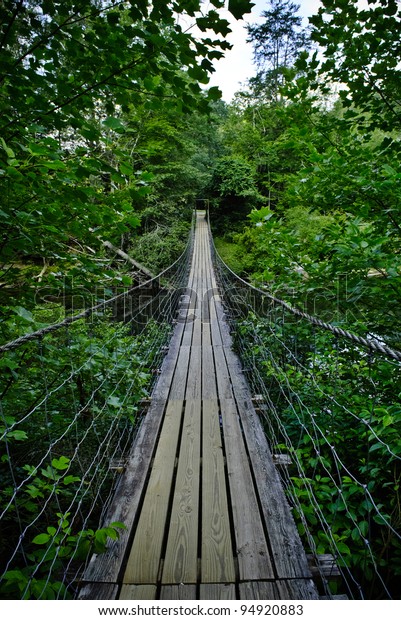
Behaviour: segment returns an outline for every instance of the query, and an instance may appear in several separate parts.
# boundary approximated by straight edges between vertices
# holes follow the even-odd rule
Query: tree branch
[[[102,242],[103,246],[114,252],[132,264],[137,269],[147,276],[150,280],[156,277],[151,271],[141,264],[135,260],[123,251],[116,247],[109,241],[103,241],[99,236],[98,239]]]

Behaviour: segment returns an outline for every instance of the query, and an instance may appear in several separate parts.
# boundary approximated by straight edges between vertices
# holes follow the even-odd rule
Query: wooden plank
[[[120,593],[119,600],[156,600],[156,593],[157,589],[155,585],[149,584],[144,585],[123,585]]]
[[[199,502],[201,408],[201,400],[187,400],[186,402],[176,482],[166,551],[163,570],[162,583],[197,583]]]
[[[325,596],[321,596],[320,595],[319,600],[349,600],[349,597],[345,594],[339,595]]]
[[[183,346],[187,346],[188,348],[191,346],[192,338],[193,326],[188,322],[187,322],[184,329],[183,340]]]
[[[272,557],[278,576],[282,578],[309,577],[310,573],[304,549],[302,544],[276,469],[273,463],[271,453],[259,421],[255,413],[242,401],[242,423],[247,442],[249,455],[261,504],[272,551]]]
[[[235,581],[235,571],[228,510],[227,493],[225,480],[224,463],[220,433],[219,410],[217,401],[205,400],[203,404],[203,433],[202,510],[202,541],[201,564],[201,582],[206,583],[231,582]]]
[[[204,289],[202,297],[203,323],[203,344],[208,346],[212,344],[210,320],[211,320],[210,311],[210,302],[213,291],[213,287],[211,277],[212,267],[210,257],[209,234],[206,222],[205,222],[202,230],[205,266],[204,283]]]
[[[152,393],[152,398],[156,400],[167,400],[171,386],[172,378],[175,370],[180,348],[184,326],[181,324],[176,324],[169,346],[168,352],[163,361],[161,368],[161,372],[158,380],[156,383]]]
[[[192,346],[198,346],[200,347],[202,343],[202,322],[201,311],[199,308],[195,311],[197,315],[194,321],[193,328]]]
[[[221,400],[220,405],[223,424],[225,448],[233,514],[240,580],[267,579],[274,579],[274,571],[270,559],[256,494],[240,427],[235,401],[231,400]]]
[[[214,364],[214,360],[213,351],[212,347],[205,345],[202,348],[202,398],[206,400],[217,399],[216,372]]]
[[[209,287],[203,286],[202,285],[202,289],[199,295],[201,306],[202,319],[204,323],[210,325],[210,301],[211,291]],[[204,277],[206,279],[207,270]]]
[[[200,584],[200,600],[236,600],[235,584]]]
[[[311,577],[305,553],[278,474],[276,470],[263,428],[253,406],[245,379],[242,375],[240,362],[231,349],[224,347],[224,351],[228,364],[230,375],[244,434],[255,482],[260,501],[272,551],[272,559],[279,578]]]
[[[116,600],[118,591],[118,585],[110,583],[109,584],[101,583],[92,583],[90,584],[86,584],[81,588],[79,593],[78,600]]]
[[[187,302],[185,305],[185,313],[184,330],[182,342],[182,345],[186,346],[190,346],[192,341],[193,327],[193,323],[195,316],[195,309],[198,305],[198,301],[196,293],[194,289],[194,283],[196,267],[199,259],[198,256],[199,253],[197,235],[196,233],[189,278],[187,287],[188,297]]]
[[[196,591],[196,586],[194,585],[180,584],[178,585],[162,586],[160,596],[160,600],[197,600]]]
[[[181,309],[181,316],[177,319],[184,325],[184,331],[182,343],[185,346],[190,346],[192,340],[193,320],[194,320],[195,308],[197,304],[197,300],[195,291],[193,289],[193,272],[191,272],[188,283],[187,290],[188,294],[186,299],[186,303],[182,304]]]
[[[187,380],[190,350],[190,346],[181,346],[180,349],[176,366],[172,381],[170,394],[169,398],[174,400],[183,399],[185,398],[185,393]]]
[[[319,597],[314,584],[312,580],[308,579],[293,579],[289,580],[280,580],[269,582],[244,582],[239,585],[240,596],[241,600],[318,600]]]
[[[231,379],[224,352],[223,347],[218,345],[213,347],[214,353],[214,357],[215,361],[218,390],[218,394],[220,399],[233,399],[233,392],[231,383]]]
[[[196,260],[193,267],[194,275],[193,281],[192,285],[194,290],[197,294],[197,308],[200,309],[200,301],[198,295],[203,286],[204,266],[204,261],[202,243],[199,233],[198,232],[197,239],[197,245]]]
[[[232,339],[230,333],[230,329],[225,317],[225,313],[222,301],[221,296],[219,296],[214,298],[215,306],[215,310],[220,330],[221,342],[222,346],[228,346],[232,347]]]
[[[315,555],[311,554],[307,554],[308,564],[313,578],[325,581],[330,580],[341,580],[341,573],[334,557],[332,554],[321,554]]]
[[[208,305],[208,301],[210,297],[210,292],[212,288],[211,281],[211,267],[209,247],[209,240],[208,229],[203,232],[203,236],[204,252],[205,262],[204,285],[202,292],[202,296],[201,300],[202,306],[202,342],[204,346],[211,346],[210,311]]]
[[[290,580],[277,580],[276,585],[278,592],[279,600],[319,600],[319,596],[314,582],[310,579],[292,579]]]
[[[210,313],[210,321],[212,344],[215,345],[220,346],[224,343],[222,343],[219,322],[216,311],[216,289],[212,286],[211,290]]]
[[[162,430],[136,532],[127,565],[123,581],[126,584],[142,584],[157,583],[163,541],[177,449],[183,406],[183,401],[175,400],[168,403]]]
[[[275,586],[274,582],[260,582],[257,581],[253,582],[245,582],[239,584],[239,588],[240,600],[248,600],[252,601],[257,600],[277,600],[278,592],[277,588]]]
[[[215,292],[216,294],[220,295],[219,288],[217,284],[212,261],[211,250],[211,244],[209,230],[207,224],[206,224],[203,231],[204,239],[204,244],[205,259],[208,265],[207,272],[207,281],[208,289]]]
[[[195,399],[201,399],[202,395],[202,374],[201,370],[202,356],[202,351],[200,346],[193,346],[191,347],[187,382],[185,396],[186,399],[194,400]]]
[[[211,338],[210,323],[202,318],[202,342],[203,346],[211,347]]]

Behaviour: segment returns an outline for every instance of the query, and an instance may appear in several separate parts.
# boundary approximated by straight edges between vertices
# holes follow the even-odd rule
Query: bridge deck
[[[218,293],[211,260],[208,227],[202,213],[198,213],[193,256],[188,286],[188,295],[184,300],[159,380],[152,395],[151,405],[140,429],[127,466],[105,522],[122,521],[128,528],[106,554],[93,558],[87,570],[80,598],[95,599],[183,599],[318,599],[298,534],[238,360],[232,349],[231,340]]]

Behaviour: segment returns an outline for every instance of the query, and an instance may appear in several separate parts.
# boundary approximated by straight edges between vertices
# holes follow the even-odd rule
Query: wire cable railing
[[[0,362],[3,370],[0,382],[0,597],[30,599],[74,598],[77,580],[92,552],[100,553],[105,550],[108,539],[117,537],[124,525],[119,523],[99,525],[103,520],[137,429],[159,371],[177,312],[180,296],[186,291],[194,231],[193,223],[186,249],[176,261],[155,278],[36,331],[0,346]]]
[[[223,262],[212,242],[215,269],[236,349],[241,358],[272,450],[288,466],[280,466],[279,471],[306,549],[318,566],[319,557],[333,556],[342,578],[342,586],[350,598],[399,598],[398,581],[401,570],[401,403],[400,352],[388,347],[385,342],[362,338],[342,328],[325,323],[243,280]],[[339,586],[322,574],[323,586],[333,594]]]

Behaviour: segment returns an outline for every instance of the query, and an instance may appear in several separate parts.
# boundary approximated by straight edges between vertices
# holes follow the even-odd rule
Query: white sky
[[[232,50],[225,52],[225,57],[219,61],[215,61],[216,72],[212,74],[210,82],[207,86],[217,86],[223,91],[223,99],[228,103],[233,97],[235,92],[239,90],[246,80],[255,75],[256,71],[252,61],[253,52],[251,44],[246,43],[247,33],[245,27],[247,23],[260,23],[264,21],[260,16],[262,12],[268,6],[267,0],[252,0],[255,4],[251,13],[244,16],[244,20],[237,21],[226,11],[220,12],[230,22],[232,33],[227,36],[227,39],[233,46]],[[317,12],[320,3],[319,0],[294,0],[295,3],[301,5],[298,14],[305,18],[303,23],[308,24],[307,18]]]

